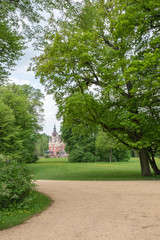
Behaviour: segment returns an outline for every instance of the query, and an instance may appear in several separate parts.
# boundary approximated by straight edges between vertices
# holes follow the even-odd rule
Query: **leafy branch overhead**
[[[32,67],[36,75],[49,93],[53,93],[59,108],[58,116],[63,118],[68,125],[75,123],[87,123],[99,125],[104,129],[102,130],[109,132],[122,143],[129,147],[139,151],[141,163],[142,175],[150,175],[149,160],[153,168],[153,164],[151,162],[151,151],[156,152],[159,147],[160,132],[159,105],[159,100],[160,81],[159,68],[160,50],[159,46],[160,38],[159,17],[160,3],[156,0],[151,1],[147,0],[145,2],[116,0],[112,1],[90,1],[86,0],[81,2],[71,1],[65,1],[66,5],[57,5],[62,14],[57,18],[51,17],[47,28],[44,34],[44,52],[39,56],[34,58]]]
[[[44,1],[40,0],[18,0],[14,1],[10,0],[0,1],[0,74],[1,78],[0,80],[0,84],[4,82],[7,78],[10,72],[16,64],[16,60],[18,60],[23,54],[23,50],[26,49],[26,43],[40,36],[41,30],[42,32],[41,21],[45,19],[41,16],[43,11],[49,12],[52,5],[54,5],[51,0]]]

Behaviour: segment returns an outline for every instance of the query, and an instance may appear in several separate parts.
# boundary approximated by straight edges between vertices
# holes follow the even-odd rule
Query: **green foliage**
[[[113,135],[106,132],[104,132],[99,129],[98,135],[96,139],[96,155],[100,156],[99,157],[99,161],[109,162],[120,161],[128,161],[130,158],[130,150],[127,149],[124,145],[119,142],[118,141]]]
[[[97,125],[114,136],[122,143],[128,147],[137,150],[138,152],[147,151],[146,157],[150,153],[152,148],[156,154],[159,144],[160,136],[159,91],[160,87],[159,74],[159,59],[160,55],[159,44],[160,40],[159,21],[159,15],[160,3],[156,0],[143,2],[139,1],[118,0],[112,1],[91,1],[86,0],[81,2],[70,1],[65,4],[58,2],[57,6],[62,12],[61,18],[57,19],[51,18],[49,25],[44,35],[44,53],[39,56],[34,58],[34,63],[33,70],[35,70],[36,75],[45,86],[49,93],[53,93],[59,109],[58,118],[63,118],[68,125],[77,124],[84,124]],[[142,154],[140,154],[141,160],[146,163],[140,167],[147,172],[142,171],[142,174],[150,175],[150,172],[147,158],[142,160]]]
[[[29,196],[34,186],[32,182],[32,178],[28,169],[26,166],[13,161],[6,161],[0,163],[1,167],[0,168],[0,208],[12,208],[13,206],[20,207],[24,207],[28,205],[30,200]]]
[[[129,161],[130,157],[131,157],[131,155],[130,151],[125,148],[119,148],[121,149],[117,149],[113,150],[113,156],[115,157],[116,161]]]
[[[20,152],[22,148],[22,141],[23,140],[19,139],[19,127],[17,126],[15,126],[15,117],[12,109],[8,106],[1,100],[0,101],[0,144],[1,154],[5,154],[7,156],[11,156],[17,158],[20,154]]]
[[[68,154],[69,152],[69,161],[72,162],[93,162],[96,160],[95,157],[95,144],[96,132],[95,130],[91,132],[87,125],[82,125],[78,127],[74,125],[73,126],[68,128],[64,123],[61,127],[61,136],[62,140],[66,143],[66,145],[65,149]]]
[[[32,141],[32,143],[28,144],[25,149],[24,148],[22,154],[23,152],[23,154],[19,160],[18,161],[18,162],[23,163],[33,163],[37,161],[39,160],[37,159],[39,159],[37,154],[35,150],[35,145]]]
[[[45,153],[49,148],[49,136],[47,136],[47,135],[43,133],[44,134],[38,134],[37,139],[36,148],[36,152],[38,156],[43,156]]]
[[[118,142],[118,141],[115,137],[110,134],[103,132],[100,129],[99,131],[95,128],[89,128],[88,126],[84,125],[72,125],[74,126],[68,128],[64,123],[61,127],[61,137],[66,144],[66,148],[65,150],[69,153],[69,157],[68,158],[70,162],[86,162],[105,161],[103,162],[111,161],[109,162],[116,161],[125,161],[129,160],[130,156],[130,152],[125,146]]]
[[[13,1],[7,0],[5,1],[0,1],[0,34],[1,38],[0,45],[0,83],[3,83],[6,79],[10,72],[16,64],[16,60],[17,60],[23,55],[22,51],[26,48],[27,41],[33,38],[40,37],[40,32],[42,29],[39,24],[43,18],[41,12],[45,10],[50,12],[50,8],[53,4],[51,0],[43,0],[45,1],[39,0],[19,0]]]
[[[6,86],[0,86],[0,93],[1,103],[0,103],[2,107],[0,111],[1,111],[0,129],[2,129],[2,132],[0,136],[1,151],[4,155],[17,160],[21,162],[35,162],[37,159],[35,150],[35,146],[37,138],[37,132],[42,129],[39,123],[42,119],[43,115],[42,116],[43,111],[42,104],[43,94],[39,91],[30,86],[24,85],[20,86],[13,84],[9,84]]]
[[[94,155],[92,155],[94,154],[88,151],[86,152],[82,146],[78,146],[74,148],[73,149],[69,154],[69,158],[68,158],[70,162],[95,162],[95,160],[96,160]]]
[[[49,197],[44,195],[44,194],[34,191],[32,191],[29,197],[30,197],[31,200],[27,207],[19,209],[15,208],[17,207],[13,207],[10,209],[4,209],[0,211],[0,230],[6,229],[22,223],[27,220],[32,216],[35,214],[39,213],[46,209],[51,203],[52,201]]]
[[[114,149],[106,150],[102,148],[102,149],[97,148],[96,151],[97,149],[96,156],[100,157],[96,160],[98,161],[105,162],[117,162],[121,161],[121,162],[125,161],[129,161],[131,155],[129,150],[128,150],[124,148]]]

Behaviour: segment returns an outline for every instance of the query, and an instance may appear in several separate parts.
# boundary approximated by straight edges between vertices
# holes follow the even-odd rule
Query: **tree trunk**
[[[112,147],[110,150],[109,157],[109,161],[112,162]]]
[[[137,151],[133,150],[134,154],[134,157],[138,157],[138,155]]]
[[[141,149],[139,153],[141,168],[141,175],[145,177],[151,176],[151,173],[149,164],[149,160],[147,151],[144,147],[143,149]]]
[[[153,170],[156,175],[160,175],[160,170],[159,170],[155,161],[154,155],[153,155],[152,151],[150,151],[152,156],[151,159],[149,155],[148,158],[149,156],[149,161],[151,166]]]
[[[155,160],[152,160],[150,157],[150,164],[153,170],[156,175],[160,175],[160,171],[157,166]]]

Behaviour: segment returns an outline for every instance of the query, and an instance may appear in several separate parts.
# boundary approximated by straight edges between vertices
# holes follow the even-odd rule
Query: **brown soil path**
[[[38,180],[39,190],[50,196],[55,202],[45,211],[39,215],[32,218],[23,224],[0,232],[0,240],[134,240],[160,240],[160,181],[105,181],[94,182],[76,181],[50,181]]]

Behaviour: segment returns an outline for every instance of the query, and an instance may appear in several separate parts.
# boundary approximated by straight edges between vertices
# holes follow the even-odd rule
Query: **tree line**
[[[90,129],[87,125],[85,126],[81,126],[81,129],[77,128],[76,124],[71,127],[66,127],[65,124],[62,124],[61,129],[61,139],[66,143],[65,150],[68,154],[68,160],[71,162],[97,162],[99,161],[104,162],[127,161],[129,160],[131,156],[131,152],[122,144],[117,141],[117,139],[109,134],[104,133],[101,129],[94,128]]]

